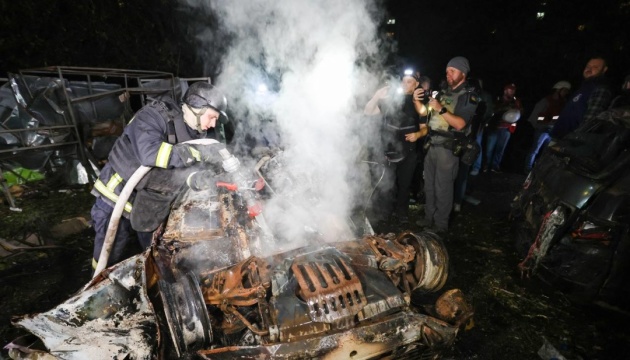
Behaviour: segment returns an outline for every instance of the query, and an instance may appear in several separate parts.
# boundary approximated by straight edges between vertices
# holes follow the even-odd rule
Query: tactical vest
[[[468,135],[470,132],[470,119],[464,119],[467,123],[463,130],[456,130],[448,124],[444,117],[437,112],[433,111],[428,125],[431,131],[432,143],[435,144],[439,144],[447,141],[448,138],[454,138],[455,136]],[[460,100],[469,101],[468,97],[465,93],[472,93],[473,89],[464,84],[456,92],[449,88],[443,91],[440,97],[440,104],[447,109],[450,113],[454,114]]]
[[[402,102],[391,100],[379,105],[380,110],[383,114],[383,127],[381,135],[385,148],[386,152],[398,152],[404,157],[411,151],[415,151],[416,147],[416,142],[409,142],[405,140],[405,135],[411,133],[419,131],[419,124],[420,118],[414,107],[412,95],[405,95],[398,99]]]

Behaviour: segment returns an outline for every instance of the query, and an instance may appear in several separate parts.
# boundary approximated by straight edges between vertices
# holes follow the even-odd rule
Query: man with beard
[[[447,88],[441,91],[436,98],[430,97],[427,106],[421,109],[421,115],[431,112],[429,124],[429,148],[426,154],[424,164],[425,190],[425,218],[418,221],[417,224],[424,227],[428,227],[439,234],[447,231],[450,215],[453,205],[454,183],[457,175],[460,158],[453,153],[458,144],[458,139],[462,139],[470,133],[470,123],[476,111],[479,96],[474,88],[469,86],[466,79],[471,67],[466,58],[459,56],[449,60],[446,69],[446,76]],[[429,96],[422,92],[421,97]]]
[[[411,70],[406,70],[401,80],[400,89],[394,88],[388,85],[378,90],[364,108],[364,114],[372,116],[381,114],[383,119],[382,139],[389,167],[388,176],[395,179],[395,186],[386,190],[385,211],[389,212],[392,207],[394,208],[392,216],[396,220],[404,223],[408,222],[409,196],[411,183],[417,161],[417,140],[426,134],[426,125],[420,123],[420,111],[424,106],[420,101],[419,74]]]
[[[552,138],[560,139],[578,127],[582,122],[590,120],[594,118],[600,113],[608,108],[612,98],[612,93],[605,75],[607,68],[606,60],[602,57],[592,57],[588,62],[583,72],[584,81],[579,89],[572,96],[564,107],[560,115],[551,132]]]

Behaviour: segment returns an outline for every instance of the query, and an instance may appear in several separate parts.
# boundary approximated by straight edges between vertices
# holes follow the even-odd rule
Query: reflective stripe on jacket
[[[153,103],[145,106],[136,113],[133,119],[126,127],[122,135],[118,138],[109,155],[108,162],[102,170],[99,178],[95,183],[92,194],[102,197],[104,201],[113,207],[118,199],[120,193],[126,182],[141,165],[152,167],[167,168],[176,168],[185,166],[181,158],[172,151],[173,144],[168,143],[169,127],[168,123],[169,118],[173,119],[177,143],[200,138],[200,134],[186,125],[180,108],[174,102],[165,102],[163,103]],[[125,207],[124,216],[128,217],[131,211],[135,190]]]

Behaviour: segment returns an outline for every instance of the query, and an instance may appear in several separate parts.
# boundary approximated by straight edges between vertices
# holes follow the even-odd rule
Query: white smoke
[[[374,87],[376,79],[364,65],[366,59],[376,59],[379,55],[377,29],[380,11],[373,0],[302,0],[280,1],[247,0],[213,1],[189,0],[187,4],[198,11],[211,12],[220,24],[218,31],[230,42],[222,57],[221,72],[215,83],[228,94],[231,110],[235,117],[250,117],[243,123],[252,128],[266,125],[253,123],[262,107],[256,92],[261,81],[269,80],[269,74],[277,77],[275,84],[266,84],[275,94],[273,103],[267,103],[275,121],[279,127],[285,154],[291,161],[289,165],[292,172],[307,180],[294,185],[305,189],[292,189],[291,194],[313,194],[313,186],[317,197],[305,196],[291,200],[299,208],[288,210],[284,207],[275,208],[269,203],[265,209],[268,221],[276,227],[288,230],[287,237],[292,238],[303,230],[298,214],[321,221],[317,230],[334,240],[341,240],[331,218],[346,219],[356,199],[355,195],[361,186],[356,173],[367,138],[363,132],[374,127],[358,123],[364,103],[360,103]],[[208,52],[218,48],[216,32],[210,36],[207,31],[197,34]]]

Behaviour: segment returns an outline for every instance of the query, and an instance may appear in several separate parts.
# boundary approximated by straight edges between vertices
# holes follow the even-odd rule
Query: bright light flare
[[[262,83],[257,86],[257,93],[260,94],[266,94],[268,92],[268,88],[266,84]]]

